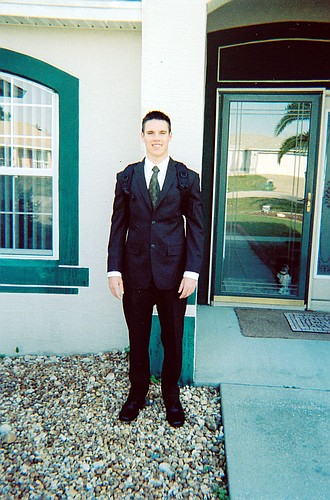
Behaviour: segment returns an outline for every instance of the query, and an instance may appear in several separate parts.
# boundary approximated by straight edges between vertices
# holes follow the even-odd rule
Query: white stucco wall
[[[115,32],[107,30],[59,29],[2,26],[0,27],[1,37],[1,46],[40,59],[73,75],[80,79],[80,186],[79,190],[80,204],[80,265],[90,268],[90,286],[76,295],[12,294],[0,294],[0,353],[13,354],[17,346],[21,353],[59,353],[94,352],[125,347],[128,343],[120,302],[114,300],[107,288],[106,271],[106,251],[116,172],[140,155],[139,128],[140,124],[141,32]]]
[[[206,32],[206,9],[205,0],[153,0],[142,0],[142,69],[141,106],[143,115],[151,109],[160,109],[169,115],[172,121],[173,137],[170,147],[170,152],[172,157],[185,163],[192,168],[200,173],[202,158],[204,108]]]
[[[23,53],[51,64],[80,79],[80,229],[80,265],[90,269],[90,287],[81,289],[78,295],[16,294],[0,294],[0,354],[13,355],[17,346],[21,354],[29,353],[66,354],[95,352],[125,348],[129,343],[120,303],[108,292],[106,274],[106,252],[116,173],[129,163],[141,158],[144,153],[139,137],[141,117],[150,109],[159,108],[170,114],[173,124],[172,156],[185,162],[199,172],[201,168],[203,129],[206,9],[204,0],[181,0],[143,0],[143,27],[142,32],[15,26],[0,25],[1,47]]]

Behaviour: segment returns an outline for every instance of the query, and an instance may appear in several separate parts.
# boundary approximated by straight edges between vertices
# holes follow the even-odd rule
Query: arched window
[[[47,63],[20,53],[0,48],[0,292],[15,293],[37,293],[76,294],[79,286],[89,286],[89,269],[79,267],[79,82],[77,78]]]
[[[28,80],[5,73],[0,73],[0,254],[3,256],[58,257],[58,188],[57,184],[58,174],[58,95],[50,89]]]

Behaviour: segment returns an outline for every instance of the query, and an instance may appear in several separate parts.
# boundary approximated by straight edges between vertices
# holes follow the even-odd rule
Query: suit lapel
[[[136,177],[136,181],[139,189],[146,204],[151,211],[153,209],[148,189],[146,183],[144,169],[144,160],[135,165],[134,169],[134,173]],[[156,208],[161,204],[172,185],[176,182],[177,176],[176,172],[175,161],[170,157],[163,186],[161,191],[155,208]]]
[[[146,183],[144,169],[144,160],[134,166],[134,173],[136,177],[137,184],[139,188],[143,198],[145,201],[149,209],[152,210],[152,205],[148,189]]]
[[[176,180],[176,171],[175,162],[170,157],[163,186],[157,201],[156,208],[161,204],[167,193],[173,184]]]

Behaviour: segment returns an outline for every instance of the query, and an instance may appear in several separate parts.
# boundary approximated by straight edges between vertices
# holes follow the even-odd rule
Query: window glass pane
[[[51,250],[52,246],[52,216],[22,214],[15,216],[15,227],[20,229],[15,232],[15,246],[17,249],[42,250]]]
[[[47,250],[52,250],[52,179],[49,177],[34,177],[20,176],[13,179],[14,190],[14,217],[11,221],[13,225],[14,241],[14,249]],[[8,219],[4,222],[8,223]],[[8,249],[8,246],[3,247]]]
[[[35,105],[39,104],[46,105],[52,105],[52,91],[40,86],[26,80],[13,78],[13,83],[14,103],[23,104],[31,104]]]
[[[11,153],[12,151],[10,147],[4,144],[0,146],[0,167],[9,167],[11,164]],[[1,138],[0,140],[1,142]]]
[[[20,106],[18,105],[13,107],[13,132],[15,136],[42,137],[50,137],[52,129],[52,109],[50,108],[29,106]]]
[[[13,192],[12,188],[13,184],[13,180],[11,176],[0,176],[0,242],[1,248],[11,248],[13,243],[12,238],[12,222],[13,200]]]
[[[11,143],[11,119],[10,106],[4,105],[0,105],[0,167],[4,166],[7,167],[11,166],[11,151],[10,147]],[[3,83],[0,79],[0,94],[5,90],[3,87]],[[0,102],[5,100],[0,96]]]
[[[220,293],[232,295],[275,296],[281,295],[297,297],[300,289],[299,284],[303,234],[305,180],[309,147],[309,133],[311,117],[311,103],[307,101],[284,102],[232,100],[229,104],[228,113],[229,124],[227,148],[226,183],[226,201],[223,254],[221,268],[216,285]]]
[[[19,140],[15,139],[14,146],[12,150],[12,166],[19,168],[36,168],[49,169],[52,167],[51,154],[51,149],[47,148],[49,141],[41,139],[27,139],[23,138]],[[31,147],[31,143],[37,145],[36,147]]]
[[[51,215],[52,211],[52,181],[51,177],[41,177],[19,176],[15,178],[15,211],[20,212],[26,212],[41,213]]]
[[[0,97],[2,97],[6,98],[11,97],[11,79],[7,77],[3,74],[1,74],[0,77]]]
[[[8,128],[8,124],[10,124],[11,118],[11,108],[10,106],[3,103],[3,104],[0,108],[0,120],[4,122],[7,126],[7,129],[6,131],[9,135],[10,133],[10,125]]]
[[[2,214],[1,212],[0,217],[0,245],[2,249],[8,249],[12,248],[13,244],[12,237],[12,218],[13,218],[12,214]]]
[[[10,176],[0,176],[0,209],[1,213],[6,212],[11,212],[13,209],[13,199],[12,194],[13,178]]]

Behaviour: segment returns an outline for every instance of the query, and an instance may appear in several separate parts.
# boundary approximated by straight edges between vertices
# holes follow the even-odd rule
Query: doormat
[[[235,308],[235,312],[238,319],[241,332],[242,335],[246,337],[265,338],[279,338],[288,339],[311,340],[319,340],[330,341],[330,335],[327,333],[319,333],[299,331],[293,331],[290,327],[285,315],[289,312],[287,310],[255,308]],[[300,314],[307,315],[312,313],[299,313],[295,311],[295,314]],[[319,316],[324,316],[321,313]]]
[[[292,331],[297,332],[319,333],[330,334],[330,314],[324,314],[302,313],[285,313],[285,316],[289,324]]]

